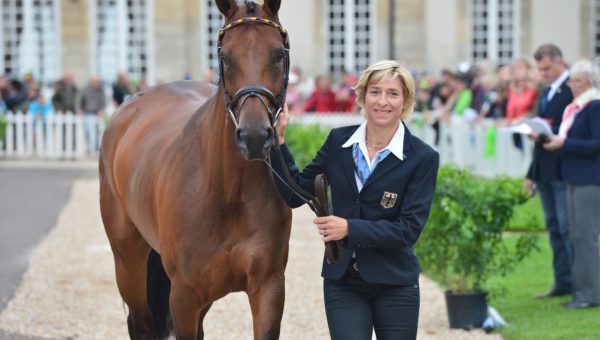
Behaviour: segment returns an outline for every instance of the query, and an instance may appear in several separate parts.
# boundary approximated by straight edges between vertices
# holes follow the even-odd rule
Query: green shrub
[[[315,124],[304,126],[297,124],[290,124],[286,127],[285,140],[287,145],[295,159],[296,163],[301,170],[310,163],[326,139],[329,132],[329,128],[324,128],[317,124]]]
[[[516,248],[510,249],[502,242],[502,235],[513,215],[514,207],[523,203],[530,198],[522,191],[522,180],[501,175],[492,179],[478,178],[466,170],[450,165],[440,167],[431,213],[417,246],[417,251],[424,269],[440,280],[450,291],[463,292],[482,290],[486,279],[491,275],[505,275],[532,250],[536,248],[536,238],[529,235],[520,236]]]

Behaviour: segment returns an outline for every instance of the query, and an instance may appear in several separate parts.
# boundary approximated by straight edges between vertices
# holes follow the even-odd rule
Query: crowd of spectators
[[[467,121],[476,121],[482,118],[489,118],[498,119],[507,124],[515,124],[527,117],[534,115],[539,91],[543,86],[537,71],[527,59],[516,59],[506,65],[496,67],[490,63],[484,62],[475,64],[461,63],[455,70],[445,69],[439,78],[429,73],[417,74],[418,96],[415,110],[422,113],[424,118],[429,122],[447,119],[453,115],[463,116]]]

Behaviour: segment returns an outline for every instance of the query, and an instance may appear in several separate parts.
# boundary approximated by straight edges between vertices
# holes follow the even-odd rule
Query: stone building
[[[530,57],[540,43],[553,42],[563,49],[567,61],[571,62],[582,56],[595,57],[600,54],[600,0],[283,0],[280,12],[281,23],[290,31],[292,66],[299,66],[308,74],[328,73],[337,76],[344,71],[356,72],[375,60],[392,58],[404,61],[408,67],[416,71],[426,70],[436,72],[443,68],[454,68],[460,62],[487,59],[501,65],[516,57]],[[84,82],[92,72],[98,72],[106,83],[113,82],[119,70],[126,70],[132,79],[144,78],[151,84],[183,78],[187,73],[194,79],[200,78],[204,70],[216,67],[216,36],[221,20],[213,0],[2,0],[0,7],[0,72],[21,76],[30,71],[37,79],[49,84],[67,70],[73,71],[79,84]]]

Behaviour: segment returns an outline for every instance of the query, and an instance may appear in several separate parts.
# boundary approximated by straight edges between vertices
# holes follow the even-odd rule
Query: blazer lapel
[[[355,165],[352,152],[352,147],[347,147],[345,148],[341,147],[350,137],[354,132],[353,130],[349,135],[345,137],[339,147],[341,152],[344,168],[343,172],[344,172],[348,181],[350,185],[353,189],[355,193],[358,193],[358,190],[355,177]]]

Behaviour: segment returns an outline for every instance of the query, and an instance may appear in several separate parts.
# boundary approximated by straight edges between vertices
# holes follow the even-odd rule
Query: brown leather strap
[[[315,212],[319,217],[331,215],[328,197],[328,182],[325,174],[320,174],[315,177],[315,186],[316,202],[315,206],[316,210]],[[340,241],[330,241],[325,243],[327,257],[331,263],[337,263],[341,257],[343,247],[342,249]]]

